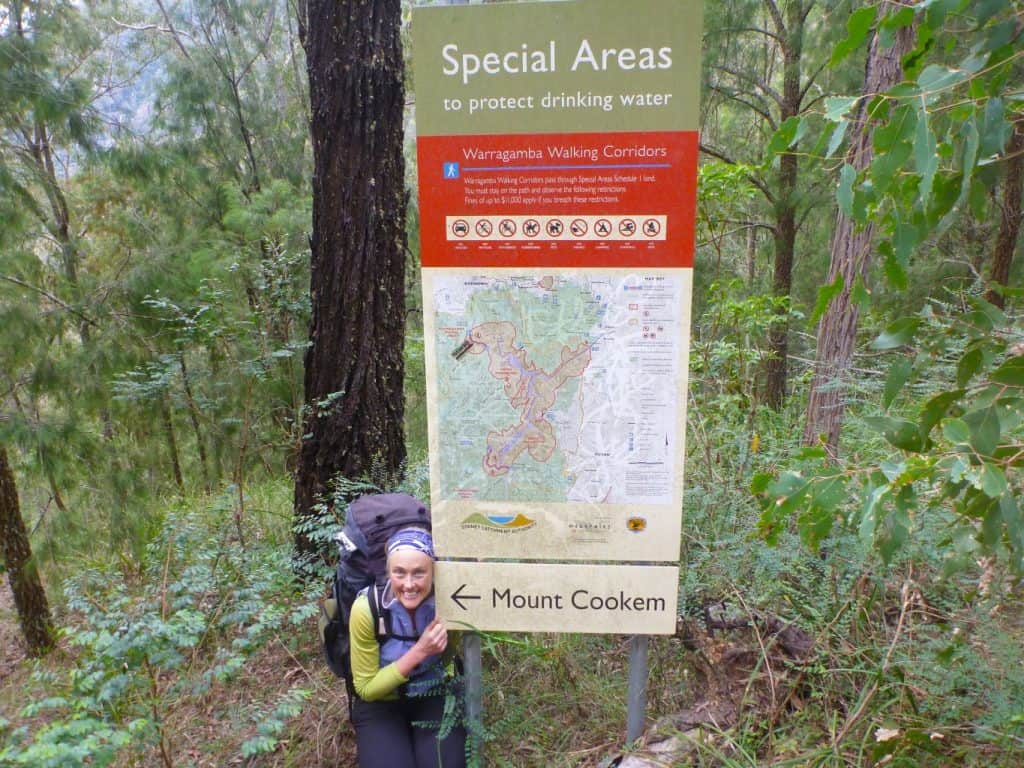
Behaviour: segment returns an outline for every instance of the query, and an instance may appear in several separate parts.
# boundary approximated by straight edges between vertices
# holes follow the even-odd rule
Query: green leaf
[[[837,192],[837,200],[839,207],[843,214],[849,218],[853,218],[853,184],[857,177],[857,172],[850,163],[845,163],[840,173],[840,179]]]
[[[996,327],[1006,326],[1007,320],[1005,313],[999,308],[981,297],[973,296],[969,296],[967,300],[974,309],[985,316],[986,320],[980,324],[985,331],[989,331]]]
[[[938,237],[945,233],[955,220],[967,199],[972,184],[973,174],[977,160],[977,154],[980,141],[975,117],[972,115],[970,119],[965,122],[961,129],[961,134],[963,138],[963,150],[961,157],[960,189],[955,202],[950,209],[939,222],[931,237]]]
[[[825,157],[832,157],[841,144],[848,126],[848,121],[843,120],[836,126],[831,135]]]
[[[901,261],[898,257],[891,241],[883,241],[879,243],[878,249],[885,257],[883,266],[886,279],[892,286],[898,290],[906,290],[907,286],[907,275],[904,264],[906,260]]]
[[[797,524],[801,540],[811,551],[817,551],[821,541],[827,537],[833,527],[833,515],[826,510],[813,505],[798,517]]]
[[[876,541],[879,552],[886,564],[890,563],[896,552],[902,548],[908,537],[910,528],[909,508],[912,495],[911,488],[904,488],[897,497],[893,511],[883,519],[881,526],[876,530]]]
[[[873,542],[877,521],[877,509],[888,490],[888,485],[875,486],[872,482],[868,487],[859,515],[858,535],[864,544],[869,545]]]
[[[862,45],[875,20],[877,13],[877,6],[871,5],[859,9],[849,16],[847,20],[847,37],[838,43],[833,51],[829,66],[833,67]]]
[[[915,317],[906,317],[898,320],[888,326],[870,345],[872,349],[881,350],[895,349],[910,343],[913,339],[921,320]]]
[[[914,224],[903,221],[898,221],[895,229],[894,238],[895,252],[901,266],[905,267],[909,262],[909,258],[913,251],[920,242],[920,233],[918,229]]]
[[[1002,523],[1003,523],[1001,506],[994,498],[984,507],[980,537],[980,541],[987,550],[992,551],[997,547],[1002,537]]]
[[[813,325],[824,314],[834,297],[838,295],[843,291],[844,285],[844,278],[840,272],[831,284],[823,286],[819,289],[815,306],[810,321]]]
[[[970,431],[966,422],[959,418],[954,418],[944,421],[942,429],[944,437],[950,442],[956,445],[961,444],[969,444],[970,440]]]
[[[845,476],[837,475],[832,477],[822,478],[814,483],[811,492],[811,503],[825,511],[831,513],[835,511],[842,503],[848,499],[847,480]]]
[[[789,117],[775,132],[768,143],[767,154],[773,156],[786,151],[798,142],[803,136],[807,129],[806,121],[800,116]]]
[[[965,386],[978,371],[984,359],[984,355],[981,348],[975,346],[968,349],[961,357],[957,365],[957,383],[959,387]]]
[[[887,377],[882,397],[883,408],[887,410],[892,403],[896,396],[902,389],[910,375],[913,367],[912,362],[907,358],[900,358],[891,366],[889,374]]]
[[[773,474],[761,472],[753,475],[750,486],[750,492],[755,495],[760,495],[765,491],[773,479]]]
[[[1004,114],[1004,101],[998,97],[992,97],[987,101],[982,123],[979,154],[983,157],[989,157],[1001,154],[1011,132],[1010,124],[1006,120]]]
[[[1019,574],[1024,570],[1024,521],[1016,497],[1010,492],[999,497],[999,504],[1002,518],[1006,527],[1008,542],[1012,551],[1011,567]]]
[[[860,97],[830,97],[825,99],[825,118],[831,122],[844,123],[849,122],[843,119],[843,118],[860,99]]]
[[[966,80],[967,73],[958,69],[954,69],[939,65],[933,64],[925,68],[918,77],[917,82],[919,87],[928,95],[936,95],[936,92],[952,87]]]
[[[921,207],[926,210],[930,201],[934,177],[938,167],[939,159],[936,149],[936,139],[930,127],[927,114],[922,107],[919,115],[914,145],[914,159],[916,169],[920,176],[918,191]]]
[[[989,377],[992,382],[1017,387],[1024,387],[1024,355],[1017,355],[1006,360],[993,371]]]
[[[875,149],[875,154],[871,162],[869,173],[876,194],[882,195],[890,188],[897,176],[904,172],[912,154],[918,118],[917,111],[908,105],[904,105],[895,110],[888,122],[876,128],[872,135],[872,142]]]
[[[927,436],[935,426],[946,416],[950,406],[958,401],[966,393],[963,388],[937,394],[929,399],[922,408],[919,419],[919,429],[922,436]],[[965,433],[962,442],[967,442],[966,424],[964,425]]]
[[[888,442],[898,449],[915,452],[922,450],[924,443],[916,423],[905,419],[894,417],[866,417],[865,422],[883,435]]]
[[[1008,487],[1005,475],[999,466],[988,462],[983,462],[981,474],[981,490],[988,496],[992,498],[997,498],[1007,491]]]
[[[970,432],[970,443],[976,452],[983,456],[991,456],[998,446],[1001,432],[997,409],[990,406],[983,409],[967,413],[963,418]]]

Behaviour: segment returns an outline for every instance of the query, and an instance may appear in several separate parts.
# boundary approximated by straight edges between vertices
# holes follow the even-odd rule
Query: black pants
[[[466,730],[460,722],[442,739],[438,740],[438,728],[443,720],[445,697],[441,695],[385,701],[368,702],[353,696],[351,717],[356,733],[359,768],[466,768]]]

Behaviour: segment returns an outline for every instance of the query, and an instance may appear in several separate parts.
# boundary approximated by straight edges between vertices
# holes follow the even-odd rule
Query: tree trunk
[[[404,70],[400,36],[401,0],[308,0],[304,41],[310,85],[314,163],[311,283],[312,315],[305,374],[305,427],[296,480],[295,511],[297,521],[307,518],[313,506],[327,495],[330,481],[340,474],[352,478],[363,476],[376,461],[381,469],[397,474],[404,464],[403,410],[404,276],[406,248],[403,140]],[[299,533],[295,542],[300,554],[313,552],[311,540]]]
[[[190,378],[186,364],[184,351],[179,348],[178,355],[179,366],[182,376],[182,380],[190,420],[195,438],[204,485],[204,489],[207,494],[212,493],[212,487],[204,437],[199,423],[198,410],[191,386]]]
[[[844,416],[847,375],[853,355],[859,321],[859,306],[851,301],[855,283],[867,281],[874,227],[870,222],[861,228],[840,211],[837,215],[832,243],[828,284],[834,283],[839,275],[843,280],[843,289],[833,299],[820,320],[818,332],[815,371],[811,386],[804,433],[804,444],[813,445],[822,437],[830,456],[838,456],[839,438]],[[873,158],[872,129],[868,124],[867,108],[872,95],[887,91],[902,79],[902,58],[912,47],[915,35],[914,26],[899,30],[891,47],[882,49],[877,32],[872,40],[867,58],[861,102],[856,116],[850,126],[851,144],[846,160],[860,173],[869,166]]]
[[[775,198],[775,251],[772,289],[774,297],[788,299],[791,292],[797,233],[798,157],[794,149],[780,155]],[[780,114],[780,124],[800,114],[803,97],[800,81],[804,24],[809,8],[798,2],[789,2],[784,23],[775,2],[769,2],[769,8],[780,39],[784,62],[783,87]],[[782,408],[787,394],[789,325],[787,308],[781,306],[776,309],[776,317],[769,330],[769,357],[766,364],[765,401],[774,411]]]
[[[1014,130],[1006,151],[1007,167],[1001,204],[1000,225],[992,261],[989,282],[1007,287],[1022,218],[1022,176],[1024,176],[1024,119],[1018,119],[1014,124]],[[1005,300],[1002,294],[990,287],[984,298],[1001,309],[1005,308]]]
[[[172,470],[174,481],[181,494],[185,495],[185,488],[177,443],[176,435],[171,412],[166,393],[161,393],[159,397],[158,406],[172,464]]]
[[[54,644],[54,629],[46,594],[32,560],[30,544],[27,530],[21,515],[18,495],[14,477],[9,464],[5,446],[0,445],[0,545],[21,628],[30,654],[36,656],[44,655]]]

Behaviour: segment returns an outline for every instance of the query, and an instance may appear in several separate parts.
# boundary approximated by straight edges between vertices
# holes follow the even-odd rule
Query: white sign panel
[[[522,563],[479,563],[446,561],[437,563],[435,586],[438,613],[454,629],[513,631],[575,632],[610,634],[674,634],[676,627],[678,588],[678,568],[671,566],[590,565]]]

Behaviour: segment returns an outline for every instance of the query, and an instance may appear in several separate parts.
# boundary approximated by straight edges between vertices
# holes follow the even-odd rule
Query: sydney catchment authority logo
[[[513,515],[488,515],[478,512],[474,512],[462,521],[461,525],[462,529],[480,529],[500,533],[519,533],[535,526],[536,522],[521,513]]]

